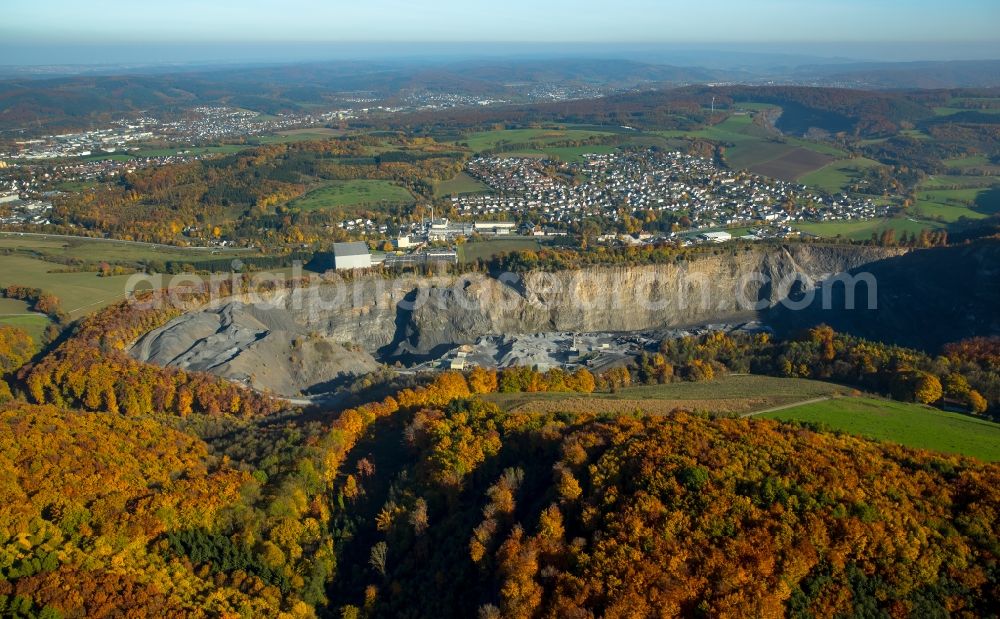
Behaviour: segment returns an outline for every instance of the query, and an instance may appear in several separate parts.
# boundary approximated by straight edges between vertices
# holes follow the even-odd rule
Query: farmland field
[[[288,203],[289,207],[310,211],[331,208],[354,206],[375,206],[389,204],[409,204],[413,202],[413,197],[407,189],[387,181],[379,180],[354,180],[332,182],[312,191]]]
[[[776,158],[750,166],[750,170],[758,174],[788,181],[795,181],[804,175],[824,167],[834,160],[831,156],[804,148],[798,147]]]
[[[37,348],[41,344],[44,332],[46,328],[51,322],[47,316],[35,313],[20,315],[0,315],[0,324],[8,325],[22,329],[31,336]]]
[[[552,158],[568,162],[580,162],[584,160],[583,154],[608,154],[616,151],[617,147],[609,145],[589,145],[591,146],[571,147],[553,147],[543,149],[544,154]]]
[[[950,189],[973,188],[987,188],[991,187],[995,184],[1000,184],[1000,179],[992,177],[969,175],[937,175],[927,177],[920,185],[920,189]]]
[[[768,174],[783,174],[782,178],[793,178],[824,166],[836,158],[845,156],[842,150],[826,144],[782,135],[770,128],[755,124],[750,115],[733,115],[717,125],[698,131],[688,132],[656,132],[665,137],[691,136],[711,140],[726,145],[725,156],[727,165],[734,169],[752,169],[759,173],[765,173],[753,168],[772,162],[780,162],[768,167]],[[799,149],[826,156],[821,158],[804,157],[800,163],[795,155],[789,155]]]
[[[192,155],[223,154],[232,154],[252,147],[252,145],[228,144],[216,146],[178,146],[166,148],[143,148],[137,151],[133,151],[131,154],[141,157],[163,157],[181,154]]]
[[[483,132],[471,134],[462,139],[461,143],[467,144],[469,149],[475,152],[480,152],[492,149],[504,144],[526,144],[530,142],[537,142],[544,145],[569,140],[581,140],[600,135],[612,135],[613,132],[575,129],[512,129]]]
[[[829,193],[835,193],[847,190],[848,186],[858,178],[865,169],[879,166],[878,162],[865,158],[858,158],[854,159],[838,159],[819,169],[801,176],[797,180],[803,184],[818,188]]]
[[[73,319],[101,308],[125,297],[128,276],[99,277],[94,272],[74,273],[53,273],[60,265],[34,258],[18,255],[0,256],[0,287],[15,284],[37,287],[48,293],[53,294],[61,300],[62,307]]]
[[[482,396],[506,410],[519,410],[537,412],[572,412],[631,413],[640,410],[654,414],[665,414],[679,408],[689,410],[735,414],[847,392],[848,388],[833,384],[803,379],[791,379],[754,375],[731,375],[707,382],[680,382],[661,385],[639,386],[623,389],[615,393],[596,393],[584,395],[573,393],[499,393]]]
[[[887,229],[894,229],[898,235],[904,232],[916,234],[925,229],[931,230],[945,228],[944,224],[938,222],[899,217],[871,220],[849,221],[837,221],[813,223],[796,223],[794,227],[804,232],[823,237],[835,237],[840,236],[854,240],[868,240],[873,233],[880,234]]]
[[[956,221],[962,217],[977,219],[985,218],[1000,211],[1000,192],[986,188],[971,187],[959,189],[926,189],[918,191],[915,212],[923,216],[939,218],[943,221],[950,222]]]
[[[243,257],[259,255],[258,251],[248,250],[169,247],[165,246],[106,239],[71,238],[53,235],[33,235],[13,233],[0,233],[0,250],[12,250],[19,253],[47,256],[59,259],[75,259],[87,263],[105,262],[181,261],[197,264],[201,260],[216,260],[221,257]],[[59,264],[50,263],[49,269],[61,268]],[[1,265],[8,256],[0,256]]]
[[[967,455],[990,461],[1000,460],[1000,424],[958,413],[943,411],[929,407],[873,398],[840,398],[762,414],[762,416],[782,420],[819,422],[831,428],[880,440],[894,442],[917,448]]]
[[[255,140],[261,144],[290,143],[303,141],[318,140],[326,140],[343,134],[343,132],[327,128],[317,127],[313,128],[283,131],[273,134],[261,136]]]
[[[436,197],[441,197],[449,195],[455,195],[481,193],[489,192],[489,187],[471,176],[465,172],[461,172],[453,178],[446,181],[439,181],[434,184],[434,192]]]
[[[537,250],[541,248],[540,241],[532,237],[512,237],[501,239],[466,242],[458,247],[459,261],[465,263],[480,259],[488,259],[499,254],[517,251],[532,250]]]
[[[960,157],[944,160],[944,164],[949,168],[958,170],[979,169],[1000,169],[1000,166],[994,164],[986,155],[975,155],[977,156]]]

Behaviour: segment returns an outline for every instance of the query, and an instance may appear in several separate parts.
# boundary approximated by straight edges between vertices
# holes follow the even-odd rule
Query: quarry
[[[389,365],[402,372],[483,366],[527,365],[539,368],[583,365],[599,371],[655,346],[661,339],[712,330],[767,330],[767,313],[790,295],[790,289],[817,286],[829,276],[905,253],[898,249],[797,244],[778,248],[720,252],[670,264],[588,267],[575,270],[494,275],[482,273],[425,277],[411,275],[389,278],[374,275],[336,284],[323,283],[300,290],[271,292],[255,298],[229,297],[192,310],[141,337],[128,351],[139,360],[197,371],[207,371],[257,389],[291,398],[328,391],[353,378]]]

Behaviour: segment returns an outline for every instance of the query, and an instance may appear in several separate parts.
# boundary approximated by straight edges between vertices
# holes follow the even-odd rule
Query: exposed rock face
[[[198,371],[206,371],[251,385],[255,388],[290,396],[315,385],[319,385],[352,375],[374,371],[380,366],[369,354],[361,350],[350,349],[331,339],[306,332],[284,309],[269,309],[233,301],[216,308],[189,313],[146,335],[133,346],[131,353],[141,360]]]
[[[406,277],[395,279],[367,278],[345,284],[324,284],[301,290],[274,294],[255,305],[236,299],[185,315],[139,340],[131,351],[136,357],[153,362],[212,372],[288,396],[345,375],[365,373],[377,367],[376,357],[385,361],[431,355],[485,335],[567,331],[585,332],[654,330],[673,326],[757,317],[758,312],[779,303],[791,289],[826,277],[902,253],[882,248],[793,245],[784,248],[754,249],[732,253],[727,250],[692,261],[664,265],[606,267],[495,278],[483,274],[430,278]]]
[[[783,304],[769,309],[762,319],[785,333],[824,322],[837,330],[872,339],[936,352],[942,344],[973,336],[1000,335],[1000,239],[984,239],[976,243],[911,252],[899,257],[890,257],[860,266],[854,271],[863,271],[878,283],[877,307],[870,309],[856,298],[856,309],[843,312],[847,304],[843,287],[833,287],[828,309],[823,309],[821,299],[816,298],[806,307],[793,311]]]

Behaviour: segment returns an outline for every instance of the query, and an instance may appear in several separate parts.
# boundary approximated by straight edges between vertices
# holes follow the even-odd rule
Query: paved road
[[[795,402],[766,409],[742,414],[739,417],[751,417],[757,415],[801,406],[825,401],[831,399],[831,396],[824,396],[807,400]]]

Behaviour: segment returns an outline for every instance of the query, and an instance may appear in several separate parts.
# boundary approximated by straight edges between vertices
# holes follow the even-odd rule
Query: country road
[[[807,400],[799,401],[774,407],[757,411],[741,414],[740,417],[744,418],[766,413],[768,413],[781,410],[821,402],[831,399],[831,396],[823,396]]]

